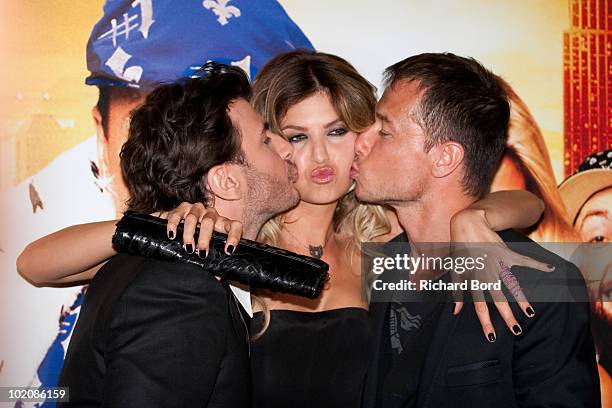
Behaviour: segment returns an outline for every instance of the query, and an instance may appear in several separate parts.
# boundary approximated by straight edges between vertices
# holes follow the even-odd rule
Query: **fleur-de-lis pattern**
[[[247,77],[248,75],[250,81],[251,77],[251,74],[250,76],[251,70],[251,57],[252,56],[248,55],[246,57],[241,60],[237,61],[232,61],[230,65],[238,67],[240,68],[247,73]]]
[[[222,25],[226,25],[231,17],[236,17],[236,18],[241,16],[241,11],[236,7],[227,4],[232,0],[204,0],[203,3],[203,7],[211,11],[218,17],[217,21]]]
[[[119,46],[111,56],[105,63],[117,77],[121,78],[131,83],[137,84],[139,82],[143,72],[143,68],[140,66],[132,66],[125,68],[126,63],[132,56],[126,52]]]
[[[91,74],[86,80],[86,84],[105,87],[134,87],[147,94],[160,83],[197,75],[191,67],[203,64],[207,60],[239,66],[251,77],[271,58],[280,53],[296,49],[314,49],[304,34],[290,18],[277,0],[113,0],[104,3],[104,14],[92,31],[87,48],[87,66]]]

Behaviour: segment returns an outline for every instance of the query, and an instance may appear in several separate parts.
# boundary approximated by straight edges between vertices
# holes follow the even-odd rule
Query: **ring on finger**
[[[506,287],[515,298],[522,292],[519,282],[515,275],[511,272],[511,268],[504,264],[500,259],[499,264],[501,268],[499,275],[502,281]]]

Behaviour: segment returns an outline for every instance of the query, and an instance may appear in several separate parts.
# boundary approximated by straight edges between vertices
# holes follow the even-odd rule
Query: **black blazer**
[[[370,311],[374,326],[373,346],[364,393],[363,407],[473,408],[478,407],[600,407],[599,383],[593,342],[589,328],[589,304],[585,302],[562,302],[532,303],[536,313],[535,318],[527,318],[514,301],[510,303],[514,314],[523,330],[523,334],[517,337],[510,332],[493,304],[488,305],[497,335],[497,341],[491,344],[485,339],[473,306],[467,302],[459,316],[452,316],[453,305],[450,301],[425,304],[403,303],[407,309],[419,307],[423,320],[419,329],[414,331],[402,353],[396,360],[390,359],[388,351],[389,335],[385,325],[389,303],[371,303]],[[560,298],[588,299],[585,285],[579,270],[572,264],[534,243],[529,246],[530,253],[514,247],[511,242],[530,242],[528,238],[514,231],[509,230],[498,233],[509,247],[533,258],[557,266],[553,273],[545,273],[527,268],[511,268],[521,282],[531,281],[535,288],[545,287],[539,283],[572,281],[572,293],[560,293]]]
[[[216,280],[210,273],[192,265],[159,261],[138,256],[119,254],[110,260],[96,275],[90,285],[68,348],[64,365],[60,376],[59,385],[69,387],[70,402],[60,406],[79,407],[250,407],[250,373],[248,355],[248,334],[237,303],[226,283]]]

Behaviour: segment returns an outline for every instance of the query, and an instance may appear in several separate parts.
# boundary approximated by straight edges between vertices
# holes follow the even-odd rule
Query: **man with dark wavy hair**
[[[239,307],[226,282],[218,280],[193,265],[159,261],[138,256],[119,254],[110,260],[97,274],[91,284],[68,349],[59,384],[70,388],[70,406],[141,407],[250,407],[250,372],[248,356],[248,334]],[[298,203],[299,196],[293,185],[297,173],[291,159],[291,145],[279,136],[271,134],[259,116],[249,104],[250,86],[245,73],[237,68],[212,63],[205,66],[203,76],[159,86],[132,115],[128,140],[121,151],[121,166],[130,194],[129,209],[144,212],[162,211],[177,207],[183,201],[202,202],[214,207],[221,215],[243,222],[245,238],[254,239],[262,224],[277,213],[285,211]]]
[[[35,174],[5,192],[15,205],[3,207],[2,222],[5,231],[19,230],[4,253],[0,253],[0,264],[3,270],[14,271],[18,253],[28,242],[69,225],[119,218],[125,209],[128,191],[121,174],[119,153],[127,137],[130,112],[139,106],[157,84],[188,77],[205,61],[214,61],[243,68],[252,79],[265,63],[276,55],[296,49],[314,49],[302,30],[277,0],[186,1],[164,0],[114,0],[110,1],[78,2],[78,9],[95,9],[93,14],[99,17],[86,40],[87,95],[98,93],[96,104],[87,106],[89,97],[85,98],[82,109],[91,110],[91,135],[79,134],[80,143],[63,152],[42,169],[31,168]],[[16,313],[8,307],[0,311],[3,332],[7,332],[2,377],[5,384],[25,386],[56,387],[69,337],[78,316],[83,296],[72,287],[46,292],[24,284],[18,274],[6,274],[5,293],[11,293],[14,299],[24,299],[28,307]],[[42,202],[45,210],[26,211],[25,204],[30,188],[33,203]],[[57,128],[55,121],[44,116],[46,132]],[[67,18],[63,31],[69,33],[75,27]],[[70,93],[81,95],[86,88],[76,87]],[[67,146],[77,141],[72,138],[59,144]],[[77,75],[64,85],[71,88]],[[89,20],[79,12],[78,21]]]

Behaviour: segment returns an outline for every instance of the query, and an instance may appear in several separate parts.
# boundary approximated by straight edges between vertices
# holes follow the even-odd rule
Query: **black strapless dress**
[[[370,346],[371,328],[369,315],[367,310],[355,307],[335,309],[321,312],[306,312],[283,310],[272,310],[270,324],[263,336],[251,342],[251,364],[253,388],[253,406],[257,408],[272,408],[329,407],[358,408],[360,405]],[[251,333],[257,333],[263,325],[263,313],[259,312],[254,314],[251,324]]]

